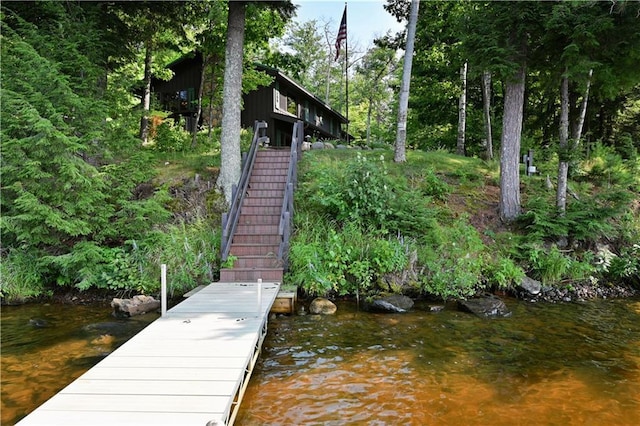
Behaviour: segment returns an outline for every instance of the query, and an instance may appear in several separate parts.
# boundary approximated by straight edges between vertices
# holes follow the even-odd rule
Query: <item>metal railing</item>
[[[293,129],[289,165],[279,226],[280,244],[278,252],[278,260],[282,262],[284,269],[287,270],[288,262],[288,251],[292,225],[294,205],[293,206],[294,196],[294,190],[297,184],[297,166],[301,153],[301,148],[304,137],[304,123],[301,121],[295,121]]]
[[[263,121],[255,121],[253,138],[251,146],[243,164],[242,173],[237,186],[233,184],[232,191],[232,200],[228,213],[223,213],[222,218],[221,257],[222,262],[226,261],[228,257],[232,239],[236,229],[241,207],[246,194],[249,181],[253,168],[259,145],[269,140],[265,135],[267,127],[267,123]]]

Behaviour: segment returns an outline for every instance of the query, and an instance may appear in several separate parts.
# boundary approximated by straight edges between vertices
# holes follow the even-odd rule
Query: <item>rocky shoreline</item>
[[[640,291],[629,286],[621,285],[606,285],[585,283],[574,284],[563,287],[541,286],[541,291],[537,294],[533,294],[520,288],[516,289],[513,294],[517,299],[529,302],[544,302],[555,303],[582,302],[591,300],[602,299],[630,298],[640,296]]]

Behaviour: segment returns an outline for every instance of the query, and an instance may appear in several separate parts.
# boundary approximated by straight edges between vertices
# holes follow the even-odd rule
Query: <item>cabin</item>
[[[241,115],[241,126],[252,129],[255,121],[266,121],[268,125],[267,132],[271,146],[290,146],[293,123],[298,120],[303,120],[305,137],[320,139],[342,140],[347,137],[342,125],[347,124],[347,119],[305,88],[277,69],[261,65],[254,66],[274,78],[269,86],[264,86],[243,95],[243,109]],[[170,116],[177,120],[184,119],[186,128],[190,131],[194,129],[197,112],[197,96],[201,81],[202,55],[198,52],[178,59],[168,66],[174,73],[173,79],[167,81],[152,79],[152,90],[164,110],[172,112]],[[197,125],[202,125],[202,121]]]

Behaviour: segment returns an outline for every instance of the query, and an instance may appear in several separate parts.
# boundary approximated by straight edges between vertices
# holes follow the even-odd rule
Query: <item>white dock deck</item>
[[[200,425],[232,425],[266,333],[269,311],[279,291],[279,283],[213,283],[168,311],[166,315],[156,320],[84,374],[19,422],[19,426],[46,425],[82,426],[105,425]]]

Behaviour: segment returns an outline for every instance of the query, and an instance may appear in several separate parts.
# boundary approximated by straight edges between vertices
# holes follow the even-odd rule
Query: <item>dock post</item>
[[[260,277],[257,282],[257,288],[258,286],[257,293],[257,309],[258,315],[259,317],[261,313],[262,285],[262,280]]]
[[[161,316],[165,316],[167,308],[167,284],[166,280],[167,266],[166,264],[161,264]]]

